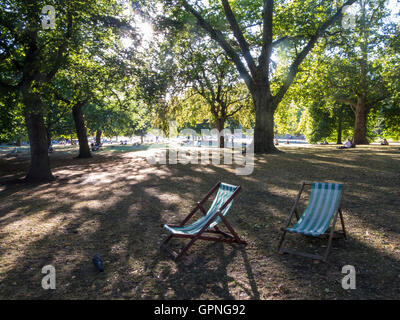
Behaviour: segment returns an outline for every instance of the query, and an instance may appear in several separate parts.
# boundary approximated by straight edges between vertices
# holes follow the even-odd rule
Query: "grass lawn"
[[[335,146],[293,147],[280,147],[285,153],[256,156],[254,173],[249,176],[236,176],[233,165],[149,165],[144,157],[147,151],[129,152],[132,148],[115,152],[110,148],[94,154],[92,159],[73,159],[73,150],[57,151],[50,155],[53,173],[57,178],[54,182],[41,185],[17,183],[11,179],[24,177],[29,164],[26,154],[10,156],[2,153],[0,157],[0,267],[0,299],[41,298],[74,299],[307,299],[398,299],[400,294],[400,152],[397,147],[361,146],[351,150],[337,150]],[[281,232],[302,180],[336,182],[344,183],[344,217],[349,237],[347,241],[340,239],[334,240],[328,263],[316,263],[309,259],[288,255],[278,255],[276,251]],[[243,189],[231,208],[228,218],[239,234],[249,242],[247,246],[202,242],[198,241],[181,262],[175,262],[159,247],[166,234],[160,225],[164,223],[175,223],[184,217],[218,180],[232,184],[241,185]],[[326,245],[327,241],[289,234],[284,246],[314,253]],[[57,290],[43,290],[41,286],[42,266],[52,264],[57,270]],[[344,276],[341,272],[343,265],[354,265],[357,273],[355,290],[344,290],[340,284]],[[90,259],[98,252],[104,262],[105,272],[97,273]],[[171,244],[177,248],[183,246],[183,241],[172,240]],[[305,203],[306,197],[302,197],[302,207]]]

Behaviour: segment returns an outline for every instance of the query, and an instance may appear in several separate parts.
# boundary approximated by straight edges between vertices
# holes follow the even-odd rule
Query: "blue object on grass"
[[[103,263],[101,259],[98,254],[95,254],[92,260],[93,263],[97,269],[101,272],[105,271],[104,270],[103,265]]]

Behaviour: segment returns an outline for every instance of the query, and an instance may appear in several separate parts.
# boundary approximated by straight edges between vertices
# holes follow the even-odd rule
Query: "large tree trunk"
[[[50,130],[51,132],[49,124],[47,124],[46,129],[47,139],[48,149],[51,145],[51,135]]]
[[[96,133],[96,145],[100,145],[101,144],[101,140],[102,130],[97,130]]]
[[[87,136],[87,132],[82,112],[82,104],[78,103],[79,104],[75,104],[72,110],[77,134],[79,142],[79,153],[78,158],[89,158],[91,157],[91,153],[89,148]]]
[[[252,96],[255,109],[256,117],[256,121],[254,131],[254,153],[273,153],[278,151],[273,142],[274,138],[274,114],[275,106],[273,105],[273,101],[268,89],[266,86],[259,86],[258,90],[252,90]]]
[[[218,131],[219,135],[219,148],[224,148],[225,146],[225,142],[224,135],[220,133],[224,130],[225,120],[224,118],[216,118],[216,127]]]
[[[31,159],[29,169],[25,180],[32,182],[42,182],[54,180],[50,167],[50,162],[48,152],[48,140],[42,109],[42,102],[39,96],[35,95],[30,88],[30,83],[24,85],[22,92],[25,108],[24,115],[27,128],[30,145],[30,151]]]
[[[32,182],[39,182],[50,181],[54,179],[50,167],[50,162],[48,154],[48,142],[45,124],[44,123],[43,114],[39,112],[35,112],[28,110],[25,113],[25,121],[27,126],[30,145],[30,150],[31,160],[29,170],[25,180]]]
[[[367,131],[366,125],[367,119],[366,121],[367,115],[367,110],[366,101],[365,97],[359,97],[355,109],[355,119],[354,134],[353,141],[356,145],[359,144],[369,144],[369,142],[366,135]]]

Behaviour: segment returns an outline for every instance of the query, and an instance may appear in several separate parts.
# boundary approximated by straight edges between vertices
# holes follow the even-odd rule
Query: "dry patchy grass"
[[[0,242],[0,299],[38,298],[43,299],[333,299],[398,299],[400,295],[400,218],[399,213],[400,151],[394,147],[367,146],[341,151],[329,145],[310,148],[283,148],[284,153],[259,156],[255,158],[255,170],[251,176],[236,176],[233,165],[149,165],[144,157],[146,152],[116,153],[105,151],[85,160],[72,158],[70,153],[55,152],[51,157],[53,172],[58,178],[53,182],[39,185],[12,182],[8,180],[23,177],[29,163],[24,156],[0,158]],[[328,263],[315,263],[311,260],[295,256],[276,254],[279,236],[302,180],[340,182],[345,184],[343,204],[345,221],[349,235],[349,240],[335,240]],[[197,242],[188,253],[188,259],[176,263],[159,246],[166,235],[160,225],[169,222],[176,222],[185,216],[192,206],[219,180],[243,186],[243,190],[233,205],[228,218],[241,236],[249,242],[246,247],[219,243]],[[326,245],[326,241],[290,234],[284,245],[314,252]],[[41,267],[53,264],[57,272],[57,290],[46,290],[41,289]],[[357,289],[345,291],[341,286],[341,270],[344,265],[354,265],[357,272]],[[97,273],[90,261],[94,253],[99,253],[104,262],[105,272]],[[173,245],[179,247],[184,243],[174,240]]]

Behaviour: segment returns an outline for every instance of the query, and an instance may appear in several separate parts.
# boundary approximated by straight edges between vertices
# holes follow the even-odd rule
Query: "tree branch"
[[[248,66],[251,74],[254,79],[257,73],[257,69],[254,61],[251,55],[249,46],[241,30],[229,4],[228,0],[221,0],[224,10],[227,19],[230,25],[232,31],[239,44],[241,51]],[[270,2],[272,0],[267,0]]]
[[[335,101],[343,103],[349,105],[353,112],[355,113],[356,109],[355,111],[357,104],[358,103],[353,101],[353,100],[346,98],[338,97],[334,97],[334,99]]]
[[[238,112],[245,106],[244,104],[240,104],[238,108],[237,108],[233,111],[225,116],[227,117],[228,118],[229,118],[236,114]]]
[[[336,14],[331,17],[319,27],[314,35],[310,39],[306,45],[296,57],[289,69],[287,76],[284,82],[274,97],[274,102],[275,108],[283,98],[293,81],[298,71],[300,65],[308,54],[313,48],[318,40],[325,32],[327,28],[328,28],[339,19],[343,16],[342,9],[344,6],[348,6],[353,4],[357,0],[349,0],[341,7],[340,7]]]
[[[288,37],[290,36],[285,36],[276,40],[272,42],[272,46],[274,47],[285,41],[292,41],[304,39],[307,37],[303,35],[295,35],[297,36]]]
[[[48,82],[53,78],[59,69],[61,65],[64,61],[66,56],[65,51],[67,50],[68,44],[69,39],[72,37],[72,29],[73,25],[72,14],[71,12],[68,12],[67,17],[67,29],[64,38],[63,44],[59,47],[53,68],[47,73],[45,77],[45,81]]]
[[[273,45],[272,41],[273,39],[273,0],[264,0],[263,17],[263,40],[262,47],[260,56],[258,60],[260,69],[260,74],[268,79],[269,67],[269,63]]]
[[[223,48],[227,55],[233,62],[237,68],[241,76],[249,87],[254,85],[253,79],[251,77],[245,66],[242,62],[240,57],[232,47],[227,41],[223,35],[220,30],[216,30],[189,4],[186,0],[182,0],[182,5],[186,11],[192,14],[196,19],[198,23],[209,35],[212,39],[218,43]]]

